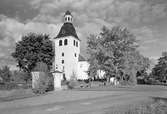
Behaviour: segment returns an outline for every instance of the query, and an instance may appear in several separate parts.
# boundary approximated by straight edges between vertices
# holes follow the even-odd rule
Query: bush
[[[39,84],[39,87],[33,89],[33,92],[36,94],[44,94],[45,93],[47,89],[47,84],[43,81],[39,81],[41,82],[37,84]]]
[[[0,85],[0,90],[7,90],[18,89],[20,87],[15,83],[4,83]]]
[[[69,79],[71,80],[67,82],[68,89],[72,89],[75,88],[78,84],[77,77],[76,79],[76,74],[77,73],[73,72],[71,78]]]
[[[154,85],[159,84],[161,84],[161,82],[157,80],[156,80],[153,78],[148,78],[150,79],[145,80],[146,84]]]
[[[13,72],[11,77],[11,81],[17,83],[26,83],[31,82],[31,77],[30,73],[22,71],[17,71],[17,70]]]
[[[77,81],[73,80],[69,80],[71,81],[67,82],[68,89],[74,89],[75,87],[76,85],[77,87]]]
[[[11,74],[10,68],[7,66],[2,66],[4,67],[0,68],[0,77],[1,77],[3,82],[10,82]]]

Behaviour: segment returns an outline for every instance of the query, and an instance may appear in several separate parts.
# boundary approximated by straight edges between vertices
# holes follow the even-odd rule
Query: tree
[[[131,34],[127,28],[125,28],[118,26],[116,26],[111,29],[111,30],[105,27],[103,27],[101,33],[98,35],[90,35],[88,38],[88,44],[87,51],[88,49],[90,67],[89,69],[90,72],[94,72],[98,70],[99,69],[105,71],[107,79],[108,78],[115,76],[117,79],[123,80],[123,79],[125,75],[126,74],[130,75],[132,82],[135,82],[137,69],[138,70],[140,70],[139,67],[140,66],[141,68],[144,67],[144,64],[138,64],[142,61],[144,61],[144,57],[140,55],[138,51],[137,50],[138,45],[134,35],[132,33]],[[136,59],[141,58],[138,60]],[[134,80],[133,78],[134,76]]]
[[[24,71],[29,72],[33,71],[32,70],[35,66],[37,62],[42,62],[46,63],[49,69],[50,69],[52,65],[52,61],[54,56],[54,49],[52,47],[52,43],[49,36],[45,34],[46,35],[40,34],[31,33],[22,37],[22,40],[16,43],[16,47],[15,52],[12,53],[12,55],[16,60],[18,64],[18,67]]]
[[[130,52],[128,55],[126,55],[125,67],[126,66],[124,70],[125,72],[125,74],[129,75],[129,81],[137,83],[135,82],[137,81],[136,78],[138,75],[139,77],[138,72],[139,74],[140,72],[140,77],[141,75],[146,76],[144,73],[146,73],[146,72],[150,65],[150,60],[146,57],[145,57],[139,53],[139,52],[135,50],[135,51]],[[145,76],[144,78],[146,78]]]
[[[0,71],[0,76],[3,80],[3,82],[10,82],[11,76],[11,72],[8,66],[5,66],[1,68]]]
[[[167,52],[163,52],[162,55],[163,56],[158,59],[158,62],[152,70],[152,73],[151,73],[154,79],[158,80],[162,82],[162,81],[166,81],[167,77]]]
[[[30,78],[30,74],[27,72],[21,71],[17,71],[17,70],[13,72],[11,78],[12,81],[15,82],[27,82]]]

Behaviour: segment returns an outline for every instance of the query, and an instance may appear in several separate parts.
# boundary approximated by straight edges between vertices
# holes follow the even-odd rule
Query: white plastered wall
[[[55,70],[63,71],[63,67],[64,67],[64,71],[66,79],[69,80],[70,80],[71,76],[74,74],[78,75],[78,59],[80,52],[80,41],[75,38],[72,36],[66,36],[68,37],[57,38],[59,39],[54,39],[55,53],[55,61],[54,65]],[[78,47],[74,46],[73,44],[74,40],[78,42]],[[63,41],[62,43],[63,45],[61,46],[59,46],[59,40],[62,40]],[[66,45],[64,45],[64,41],[66,39],[68,40],[68,44]],[[62,64],[62,60],[64,60],[64,64]],[[62,53],[64,53],[64,56],[62,56]],[[75,54],[76,52],[76,56],[75,58]]]

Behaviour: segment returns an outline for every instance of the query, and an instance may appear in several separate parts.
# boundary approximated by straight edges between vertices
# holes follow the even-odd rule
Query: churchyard
[[[139,50],[139,43],[135,35],[131,29],[117,25],[111,27],[103,26],[98,34],[91,34],[87,36],[85,54],[81,53],[80,44],[82,43],[73,25],[73,16],[70,11],[66,11],[63,17],[63,24],[58,32],[57,36],[51,37],[47,34],[29,33],[21,36],[21,38],[15,45],[15,49],[11,54],[17,65],[16,65],[18,69],[13,71],[7,66],[0,68],[0,114],[77,114],[167,114],[167,77],[166,73],[167,63],[167,52],[162,52],[162,56],[156,61],[158,61],[152,68],[150,58],[143,55]]]

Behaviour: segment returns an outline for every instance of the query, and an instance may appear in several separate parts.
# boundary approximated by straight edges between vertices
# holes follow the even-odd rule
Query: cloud
[[[45,33],[50,35],[51,37],[52,38],[56,36],[62,24],[61,23],[56,25],[55,24],[51,24],[36,22],[31,21],[26,23],[23,23],[15,19],[9,18],[5,16],[0,16],[1,17],[0,20],[1,20],[0,23],[0,57],[1,66],[4,65],[10,65],[14,64],[14,60],[11,56],[11,53],[14,51],[16,42],[17,42],[22,39],[20,38],[24,35],[25,35],[30,32],[40,33],[44,34]]]
[[[38,14],[38,10],[34,9],[30,3],[31,2],[34,0],[1,0],[0,3],[0,14],[2,14],[11,18],[18,18],[23,21],[28,20],[26,19],[31,19],[37,15]]]
[[[103,25],[110,27],[110,28],[115,25],[120,25],[125,26],[131,30],[135,34],[141,45],[140,49],[142,53],[148,56],[154,56],[162,50],[166,48],[166,44],[163,44],[166,34],[162,35],[161,29],[155,29],[158,23],[163,19],[165,20],[167,17],[167,4],[166,0],[3,0],[0,5],[0,48],[2,48],[0,51],[0,58],[4,55],[8,57],[13,50],[16,42],[21,39],[21,36],[29,32],[46,33],[52,37],[56,36],[60,28],[63,23],[63,15],[66,10],[70,10],[74,18],[74,25],[82,41],[81,46],[82,44],[82,50],[85,54],[87,37],[91,34],[98,34]],[[162,45],[157,48],[155,47],[158,45]],[[163,29],[167,29],[165,26]],[[149,51],[153,49],[155,51]]]
[[[63,13],[67,10],[71,10],[73,13],[76,19],[77,24],[82,25],[85,23],[89,22],[90,20],[93,21],[97,18],[107,22],[111,24],[112,23],[127,25],[132,24],[148,23],[152,23],[158,19],[162,18],[166,16],[167,16],[166,10],[167,4],[163,4],[162,2],[156,4],[152,4],[155,2],[148,2],[145,0],[117,0],[67,0],[32,0],[31,5],[40,11],[39,12],[38,18],[42,18],[51,16],[52,18],[50,18],[51,22],[55,22],[53,20],[54,18],[52,17],[58,18],[63,15]]]
[[[132,29],[133,34],[135,35],[137,40],[138,40],[139,45],[139,49],[142,53],[146,54],[144,53],[149,51],[147,50],[151,50],[149,49],[151,48],[153,44],[157,43],[159,40],[156,36],[156,32],[150,28],[145,26],[142,27],[134,29]]]
[[[159,40],[156,38],[156,32],[150,28],[146,26],[144,26],[140,28],[133,29],[133,33],[135,34],[137,41],[138,39],[141,44],[146,44],[146,45],[150,43],[153,43]]]

